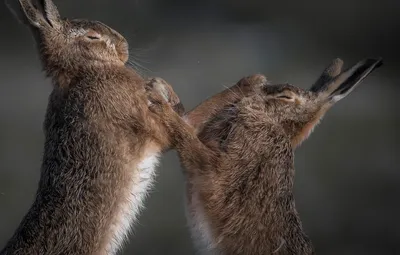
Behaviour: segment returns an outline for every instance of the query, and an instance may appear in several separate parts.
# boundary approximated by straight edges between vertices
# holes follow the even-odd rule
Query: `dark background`
[[[312,239],[318,254],[400,254],[400,173],[399,144],[400,117],[398,113],[400,89],[400,50],[400,1],[396,0],[278,1],[232,0],[208,1],[136,0],[127,1],[119,0],[55,0],[62,15],[71,18],[87,18],[100,20],[119,31],[129,40],[132,55],[143,68],[138,69],[145,75],[162,77],[172,84],[188,110],[210,96],[249,74],[262,73],[274,82],[289,82],[305,89],[315,80],[323,69],[334,57],[341,57],[348,66],[366,57],[383,57],[385,64],[364,81],[353,93],[330,111],[311,137],[296,153],[296,181],[295,190],[296,202],[306,231]],[[42,123],[51,87],[50,82],[44,78],[32,38],[28,29],[16,22],[2,3],[0,10],[0,120],[0,248],[7,241],[32,203],[37,186],[43,143]],[[146,202],[146,207],[123,254],[194,254],[184,217],[183,204],[183,180],[175,152],[170,152],[163,158],[155,188]]]

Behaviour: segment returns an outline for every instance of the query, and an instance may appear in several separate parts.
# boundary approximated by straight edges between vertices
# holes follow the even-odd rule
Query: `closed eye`
[[[292,98],[292,97],[285,95],[281,95],[276,98],[285,99],[291,100]]]
[[[87,35],[87,39],[88,38],[92,40],[96,40],[101,39],[99,37],[90,35]]]
[[[95,31],[91,30],[90,30],[86,32],[85,35],[86,38],[92,40],[99,40],[101,37],[101,35]]]

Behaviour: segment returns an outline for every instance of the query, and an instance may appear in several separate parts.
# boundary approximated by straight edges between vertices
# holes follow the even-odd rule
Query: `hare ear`
[[[47,24],[43,16],[37,8],[32,4],[30,0],[7,0],[6,3],[7,6],[17,19],[22,23],[26,25],[30,25],[37,28],[41,28]]]
[[[317,92],[322,99],[328,99],[330,103],[335,103],[340,100],[347,96],[351,91],[371,73],[377,68],[382,65],[382,59],[381,58],[377,59],[366,59],[357,63],[357,64],[341,73],[332,80],[324,84],[320,88]]]
[[[332,62],[323,72],[316,82],[311,87],[310,91],[316,92],[320,90],[323,86],[324,84],[328,83],[333,80],[336,76],[340,74],[343,66],[343,61],[339,58],[335,58]]]
[[[61,18],[57,8],[53,2],[52,0],[41,0],[41,3],[44,8],[45,17],[48,21],[52,27],[58,27],[60,26]]]

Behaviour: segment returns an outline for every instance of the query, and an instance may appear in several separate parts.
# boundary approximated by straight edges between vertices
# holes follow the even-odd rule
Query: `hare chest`
[[[158,164],[159,152],[154,152],[152,153],[146,153],[146,156],[137,164],[129,166],[128,167],[127,171],[132,171],[132,173],[136,173],[131,180],[131,186],[126,197],[122,202],[119,210],[116,216],[112,230],[112,239],[106,253],[111,254],[115,254],[126,239],[133,224],[136,220],[140,211],[143,207],[144,200],[152,186],[155,175],[155,170]]]

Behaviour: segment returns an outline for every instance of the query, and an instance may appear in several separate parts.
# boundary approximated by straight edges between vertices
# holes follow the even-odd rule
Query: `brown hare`
[[[314,250],[310,240],[304,232],[295,205],[293,194],[294,170],[294,149],[310,135],[311,131],[331,106],[346,96],[368,75],[381,64],[381,59],[367,59],[342,72],[342,61],[337,59],[326,69],[318,80],[308,91],[286,84],[271,85],[266,83],[266,78],[261,75],[252,76],[242,80],[232,88],[206,101],[194,110],[187,114],[185,122],[166,104],[154,94],[150,94],[151,110],[158,113],[170,134],[173,146],[178,152],[187,180],[187,214],[194,238],[202,254],[246,255],[267,254],[313,254]],[[207,106],[216,106],[217,110],[211,117]],[[243,95],[236,94],[242,87],[249,88]],[[194,127],[185,123],[191,123]]]
[[[167,86],[152,86],[152,80],[146,88],[145,81],[132,69],[125,65],[128,59],[128,44],[124,37],[109,27],[97,21],[61,19],[56,7],[51,0],[44,0],[37,7],[29,0],[20,0],[8,3],[14,12],[33,31],[45,73],[53,80],[53,90],[50,96],[44,123],[45,144],[38,190],[33,204],[13,236],[6,245],[0,254],[28,254],[33,255],[54,254],[115,254],[121,246],[137,216],[148,190],[152,183],[158,155],[170,145],[163,126],[157,123],[158,119],[148,109],[147,89],[161,94],[182,114],[183,109],[171,87]]]

